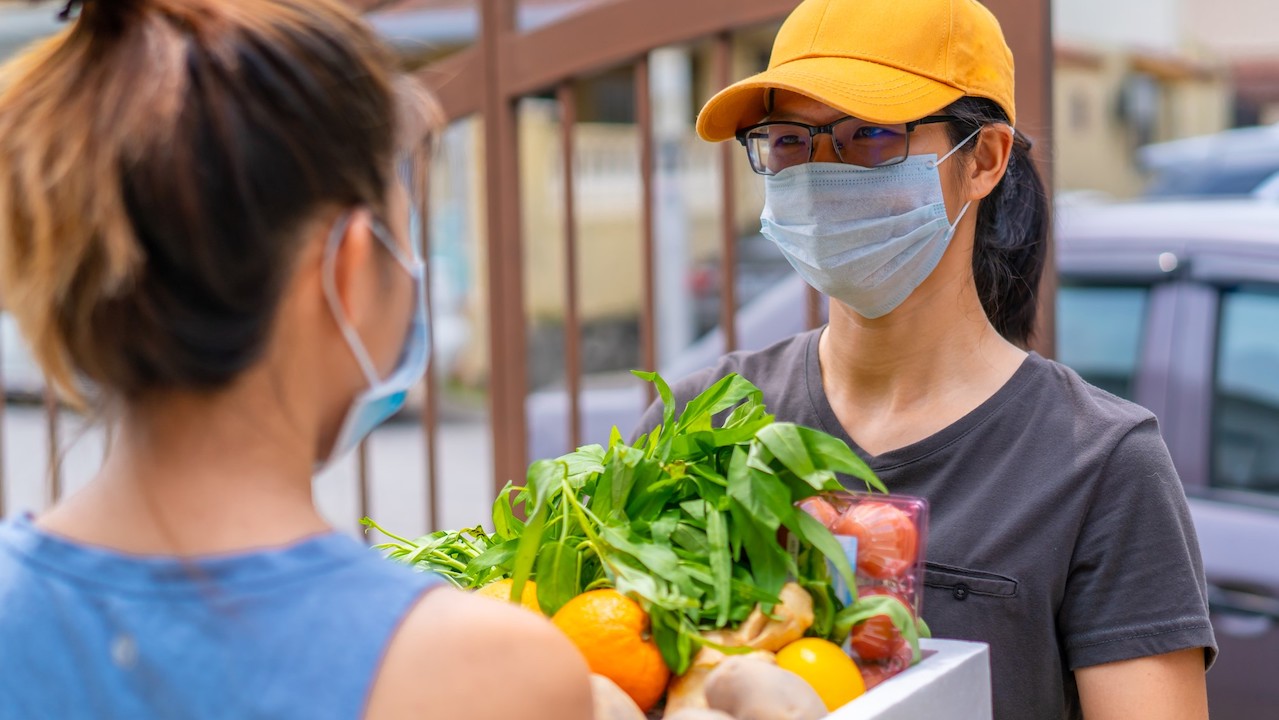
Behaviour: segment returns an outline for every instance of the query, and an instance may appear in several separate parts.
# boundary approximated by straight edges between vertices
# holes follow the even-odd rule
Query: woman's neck
[[[98,475],[83,490],[71,496],[38,521],[44,529],[73,539],[138,554],[203,555],[282,545],[329,529],[314,507],[311,492],[315,435],[310,428],[297,427],[276,397],[242,385],[218,395],[173,394],[129,408],[120,419],[108,456]]]
[[[873,320],[862,317],[842,303],[831,301],[830,323],[818,346],[824,387],[833,409],[850,436],[873,455],[923,439],[962,417],[1003,386],[1024,360],[1026,353],[1001,337],[986,317],[969,274],[944,272],[934,274],[891,314]]]

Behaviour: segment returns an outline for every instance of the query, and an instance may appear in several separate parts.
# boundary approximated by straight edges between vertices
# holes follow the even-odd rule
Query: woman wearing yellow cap
[[[995,17],[975,0],[804,0],[778,34],[768,70],[723,90],[703,108],[697,130],[709,141],[738,140],[766,185],[761,227],[808,283],[831,298],[829,325],[754,353],[736,353],[674,387],[686,399],[730,371],[758,384],[778,418],[820,428],[847,440],[895,492],[927,497],[932,509],[923,614],[937,636],[989,642],[997,718],[1206,718],[1205,670],[1216,654],[1199,549],[1181,486],[1151,413],[1084,383],[1075,372],[1024,349],[1032,333],[1049,223],[1047,201],[1025,137],[1015,129],[1013,61]],[[652,428],[660,418],[651,410],[640,428]]]

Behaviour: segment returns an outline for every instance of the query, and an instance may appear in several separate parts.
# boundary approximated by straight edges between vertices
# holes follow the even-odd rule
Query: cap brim
[[[767,113],[767,91],[771,89],[789,90],[806,96],[866,121],[889,124],[909,122],[936,112],[965,96],[963,91],[950,85],[885,65],[857,59],[834,57],[814,57],[794,60],[734,84],[715,95],[703,108],[697,120],[697,132],[703,139],[714,142],[732,139],[740,129],[762,121]]]

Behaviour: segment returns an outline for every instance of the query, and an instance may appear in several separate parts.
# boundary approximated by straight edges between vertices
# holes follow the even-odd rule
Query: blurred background
[[[563,85],[534,88],[513,100],[518,152],[518,239],[527,440],[524,458],[560,454],[576,441],[598,441],[613,423],[629,434],[649,396],[627,371],[653,365],[673,377],[704,367],[725,349],[761,347],[815,321],[800,285],[773,246],[757,233],[763,188],[739,153],[698,141],[691,126],[701,104],[724,83],[765,67],[774,34],[791,1],[732,4],[735,13],[766,17],[761,23],[725,23],[723,31],[647,51],[647,108],[631,61],[588,69],[571,77],[572,149],[565,153]],[[1019,95],[1035,84],[1047,113],[1028,112],[1021,129],[1036,138],[1062,207],[1147,197],[1246,196],[1279,184],[1279,4],[1266,0],[1074,0],[1039,4],[1051,24],[1051,40],[1028,39],[1025,13],[1004,20],[1011,42],[1035,49],[1040,57],[1019,57]],[[487,222],[493,186],[486,178],[485,124],[475,102],[445,130],[433,170],[429,215],[434,344],[432,411],[438,416],[437,475],[468,480],[440,489],[438,512],[453,525],[481,515],[493,488],[493,367],[492,293]],[[51,456],[42,410],[43,383],[8,315],[0,315],[5,395],[13,404],[6,432],[0,507],[38,507],[47,499],[40,481],[60,453],[65,484],[72,487],[94,469],[95,440],[76,431],[73,417]],[[448,93],[460,59],[480,51],[483,21],[479,0],[355,1],[411,71]],[[55,17],[62,4],[0,0],[0,60],[62,27]],[[524,0],[510,4],[512,32],[531,34],[580,17],[617,0]],[[407,448],[421,443],[418,423],[401,423],[379,433],[375,445],[401,432]],[[725,301],[740,312],[729,339],[724,337]],[[653,313],[651,357],[644,343],[645,311]],[[573,281],[567,280],[566,236],[572,231]],[[418,493],[425,459],[406,473]],[[419,396],[406,420],[419,420],[427,403]],[[576,434],[570,426],[571,395],[579,399]],[[569,328],[567,283],[576,295]],[[571,192],[574,217],[567,222],[565,192]],[[420,511],[401,524],[422,529]],[[1021,76],[1029,65],[1045,69],[1043,75]],[[726,284],[725,255],[731,253],[732,279]],[[646,280],[645,253],[651,253],[651,280]]]
[[[317,502],[334,523],[353,532],[365,513],[403,534],[485,523],[496,487],[519,478],[529,458],[556,456],[581,443],[605,441],[613,424],[629,437],[652,396],[628,371],[655,367],[672,380],[710,364],[726,350],[759,348],[823,321],[823,302],[806,289],[758,228],[763,189],[737,144],[706,145],[692,132],[697,110],[718,88],[766,67],[774,33],[796,0],[353,0],[405,66],[437,92],[448,120],[433,166],[425,212],[434,353],[428,378],[403,415],[376,432],[362,452],[316,479]],[[1017,55],[1020,129],[1036,140],[1038,159],[1055,186],[1055,270],[1043,290],[1042,326],[1034,349],[1068,363],[1093,383],[1155,411],[1187,490],[1205,554],[1223,660],[1211,676],[1214,717],[1267,718],[1279,707],[1279,691],[1267,677],[1279,662],[1279,434],[1279,2],[1266,0],[989,0]],[[0,313],[0,373],[5,396],[0,419],[0,515],[39,510],[92,477],[107,443],[104,429],[57,407],[8,315]],[[0,1],[0,61],[64,27],[55,18],[61,3]]]

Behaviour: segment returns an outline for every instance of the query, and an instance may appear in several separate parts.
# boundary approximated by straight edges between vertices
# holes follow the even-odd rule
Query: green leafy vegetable
[[[444,575],[460,587],[473,588],[503,578],[512,578],[512,597],[520,597],[525,581],[536,579],[538,604],[551,615],[577,593],[610,586],[637,599],[650,616],[652,633],[665,661],[676,674],[686,671],[697,648],[707,642],[702,632],[738,625],[758,606],[770,612],[784,584],[794,579],[813,597],[815,622],[809,633],[838,641],[847,636],[853,623],[873,609],[899,620],[905,606],[889,607],[877,596],[844,608],[832,588],[831,567],[853,588],[856,580],[843,549],[827,528],[794,505],[813,494],[843,489],[838,476],[860,480],[868,489],[885,490],[871,470],[844,443],[824,433],[788,423],[776,423],[764,405],[761,391],[739,375],[728,375],[688,403],[677,417],[671,388],[656,373],[634,373],[655,384],[664,405],[663,422],[631,446],[614,428],[607,447],[591,444],[557,459],[534,462],[522,487],[507,485],[498,495],[492,511],[493,536],[478,528],[408,540],[387,534],[391,541],[379,546],[393,558]],[[919,628],[902,629],[917,647]],[[780,533],[790,534],[786,545],[779,540]]]

